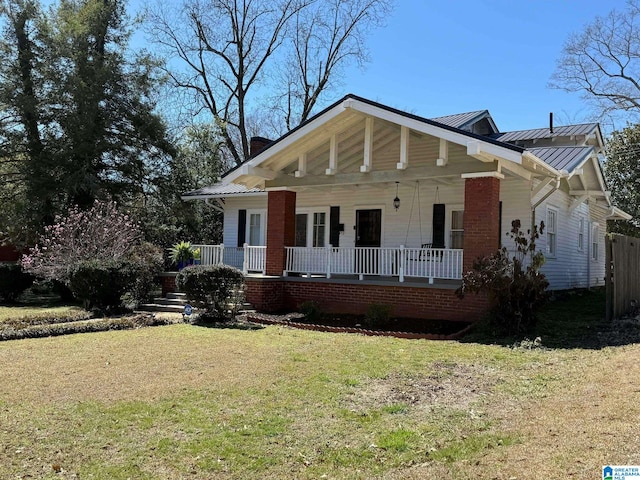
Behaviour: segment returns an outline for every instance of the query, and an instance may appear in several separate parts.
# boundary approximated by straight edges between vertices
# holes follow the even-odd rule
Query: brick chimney
[[[253,157],[260,153],[264,148],[272,142],[272,140],[267,139],[263,137],[255,136],[250,138],[250,157]]]

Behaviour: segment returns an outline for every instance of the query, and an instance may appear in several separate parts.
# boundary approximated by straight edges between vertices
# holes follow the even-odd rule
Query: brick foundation
[[[295,311],[303,301],[317,301],[323,310],[334,313],[364,314],[372,303],[393,305],[392,315],[400,317],[435,320],[464,321],[476,321],[487,311],[489,304],[485,297],[477,295],[468,295],[462,300],[455,295],[455,289],[449,287],[393,285],[376,285],[351,282],[314,281],[289,278],[257,278],[247,277],[246,299],[259,311],[269,313],[284,311]]]

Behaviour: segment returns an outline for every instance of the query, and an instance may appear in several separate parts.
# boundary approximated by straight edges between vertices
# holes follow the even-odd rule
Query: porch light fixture
[[[398,196],[398,187],[399,183],[400,182],[396,181],[396,195],[394,199],[393,200],[393,205],[396,211],[399,209],[400,205],[400,200]]]

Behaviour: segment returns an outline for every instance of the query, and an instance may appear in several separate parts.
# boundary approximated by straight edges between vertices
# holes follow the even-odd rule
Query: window
[[[308,218],[308,214],[296,214],[295,229],[295,247],[307,247],[307,233],[308,229],[307,226]]]
[[[582,218],[579,218],[578,227],[578,251],[582,252],[583,250],[584,252],[584,237],[585,221],[584,217],[580,217]]]
[[[296,213],[295,220],[295,247],[323,247],[327,246],[329,229],[327,224],[329,216],[328,212],[313,212],[312,211]]]
[[[598,249],[599,245],[599,224],[593,222],[592,227],[591,241],[592,245],[591,252],[593,261],[598,261],[599,257],[599,253]]]
[[[318,212],[313,214],[313,247],[325,247],[326,225],[326,213],[322,212]]]
[[[546,227],[547,233],[547,251],[548,255],[552,257],[556,256],[557,248],[557,211],[549,208],[547,212],[547,223]]]
[[[250,213],[249,230],[249,245],[254,246],[262,244],[262,215],[258,213]]]
[[[462,249],[463,247],[464,236],[463,217],[463,210],[453,210],[451,213],[451,228],[450,232],[451,238],[450,248],[455,249]]]

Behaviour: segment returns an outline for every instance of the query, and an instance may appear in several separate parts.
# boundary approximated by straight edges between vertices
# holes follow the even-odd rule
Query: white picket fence
[[[357,275],[361,280],[366,276],[385,276],[398,277],[400,282],[404,282],[405,277],[427,278],[431,284],[434,279],[449,279],[458,280],[462,278],[463,262],[463,249],[425,248],[406,248],[402,246],[396,248],[360,247],[335,247],[329,246],[325,248],[286,247],[286,262],[285,275],[293,273],[311,275],[322,275],[328,278],[335,274]]]

